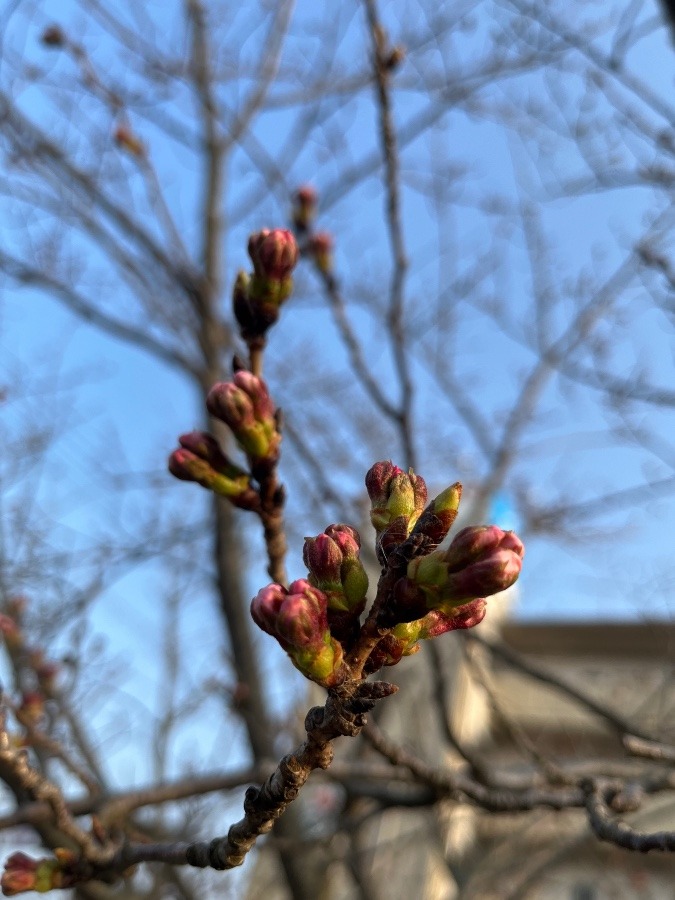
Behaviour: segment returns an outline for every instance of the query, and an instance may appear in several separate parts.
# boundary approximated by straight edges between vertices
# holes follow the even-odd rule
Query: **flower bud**
[[[462,485],[458,481],[435,498],[425,509],[415,525],[414,530],[415,534],[424,534],[428,539],[427,552],[433,550],[444,540],[451,528],[456,518],[462,493]]]
[[[464,568],[470,563],[484,558],[494,551],[502,549],[513,551],[521,559],[524,555],[524,546],[516,534],[511,531],[504,531],[493,524],[492,526],[472,526],[465,528],[456,535],[445,554],[445,558],[451,572]]]
[[[496,526],[467,527],[457,535],[444,555],[449,574],[448,585],[448,594],[469,599],[478,596],[487,596],[505,590],[516,582],[521,570],[525,547],[515,533],[510,531],[505,532]]]
[[[307,251],[321,273],[328,274],[333,271],[333,255],[334,241],[332,235],[327,232],[317,232],[310,237],[307,243]]]
[[[434,610],[429,613],[419,622],[420,628],[419,639],[429,639],[453,630],[466,629],[476,626],[483,620],[486,612],[487,604],[485,598],[477,598],[469,603],[449,613],[445,613],[440,610]]]
[[[33,890],[36,884],[36,873],[40,862],[21,852],[15,852],[9,856],[5,863],[0,885],[4,896],[12,896]]]
[[[281,300],[279,290],[268,291],[262,290],[259,281],[250,279],[248,275],[242,271],[238,275],[233,288],[233,310],[243,339],[248,342],[263,337],[269,328],[278,320]],[[289,289],[286,284],[284,290]]]
[[[303,559],[309,571],[309,581],[318,587],[326,594],[329,610],[349,612],[356,618],[363,611],[368,584],[368,577],[359,557],[360,538],[356,530],[346,525],[339,524],[329,526],[324,533],[314,538],[306,538],[303,550]]]
[[[317,191],[310,185],[302,185],[295,193],[293,200],[292,216],[294,228],[300,233],[304,233],[315,218],[317,209]]]
[[[181,480],[195,482],[221,496],[227,497],[236,506],[247,509],[255,509],[259,502],[259,496],[251,485],[249,473],[228,462],[218,447],[218,451],[224,461],[220,467],[220,471],[216,470],[207,459],[202,458],[190,450],[183,447],[176,450],[170,455],[168,465],[169,471],[177,478]],[[184,435],[179,439],[181,443],[192,435]]]
[[[46,893],[54,889],[63,889],[73,886],[77,881],[76,871],[77,859],[72,852],[63,848],[57,848],[54,852],[56,858],[33,859],[22,852],[13,853],[6,861],[0,884],[4,896],[11,896],[30,891]]]
[[[337,683],[343,654],[341,645],[331,637],[327,619],[327,597],[307,581],[302,579],[294,582],[287,589],[277,584],[271,584],[261,590],[251,603],[251,614],[257,625],[277,640],[296,666],[306,677],[325,686]]]
[[[233,433],[237,441],[253,464],[264,460],[273,464],[278,458],[281,436],[277,429],[275,409],[264,381],[246,370],[239,370],[234,376],[232,382],[221,382],[214,385],[207,396],[206,405],[210,413],[227,424]]]
[[[512,532],[504,532],[495,526],[477,528],[473,527],[461,531],[446,552],[437,551],[424,556],[418,556],[408,563],[405,576],[395,584],[390,602],[382,614],[382,624],[412,621],[422,617],[427,611],[438,610],[453,617],[457,609],[475,600],[503,591],[515,583],[521,571],[524,548],[519,538]]]
[[[254,266],[255,274],[261,278],[277,281],[283,281],[289,277],[298,260],[298,248],[293,234],[289,231],[281,229],[265,229],[251,235],[248,244],[248,252]]]
[[[378,556],[383,563],[393,547],[407,537],[423,510],[427,497],[426,485],[423,478],[414,474],[412,470],[407,473],[390,462],[382,461],[373,465],[366,475],[366,486],[371,502],[370,518],[378,536]],[[393,531],[389,536],[385,536],[385,531],[391,527]],[[394,540],[389,540],[394,532]]]

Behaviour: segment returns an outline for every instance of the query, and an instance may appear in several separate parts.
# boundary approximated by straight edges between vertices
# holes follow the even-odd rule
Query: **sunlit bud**
[[[434,610],[429,613],[419,622],[420,628],[419,639],[425,639],[432,638],[453,630],[466,629],[471,628],[479,624],[485,616],[487,605],[486,600],[482,598],[477,598],[469,603],[454,610],[450,613],[445,613],[439,610]]]
[[[460,600],[467,601],[478,596],[488,596],[505,590],[513,585],[519,576],[522,566],[522,557],[510,549],[498,549],[488,555],[449,575],[447,584],[444,591],[446,601],[456,604]]]
[[[371,502],[370,519],[376,531],[381,532],[397,518],[402,517],[406,519],[408,533],[422,512],[427,498],[426,484],[421,476],[417,476],[411,471],[407,473],[390,462],[382,461],[373,465],[366,475],[366,486]]]
[[[119,124],[114,131],[114,139],[117,145],[132,155],[138,157],[143,157],[145,154],[145,146],[141,140],[137,137],[128,125],[124,124]]]
[[[256,624],[269,635],[276,636],[276,624],[279,611],[289,592],[281,585],[273,583],[260,590],[251,603],[251,614]]]
[[[290,584],[288,594],[279,610],[276,627],[278,635],[290,645],[299,648],[308,647],[315,643],[318,636],[321,640],[327,629],[327,600],[324,594],[304,579],[299,579]]]
[[[73,886],[76,882],[76,857],[71,851],[59,848],[55,852],[56,858],[33,859],[25,854],[18,852],[11,855],[6,861],[0,884],[4,896],[13,896],[29,891],[40,893],[46,893],[54,889],[61,889]]]
[[[46,28],[41,35],[41,41],[46,47],[57,48],[62,47],[66,42],[65,35],[60,26],[54,24]]]
[[[303,550],[303,559],[309,571],[308,580],[326,595],[330,630],[333,636],[348,644],[358,630],[358,618],[365,606],[368,586],[368,576],[359,557],[360,537],[355,529],[343,524],[335,524],[326,528],[325,532],[314,538],[306,538]]]
[[[310,573],[310,578],[323,590],[322,584],[334,584],[340,587],[340,570],[343,559],[343,555],[338,544],[326,534],[323,533],[314,538],[305,538],[303,549],[303,560]]]
[[[17,720],[26,727],[36,727],[40,722],[44,715],[45,707],[45,698],[40,692],[27,692],[22,696],[22,701],[16,712]]]
[[[462,490],[461,484],[457,482],[438,495],[425,509],[416,524],[414,530],[416,534],[424,534],[429,540],[428,550],[432,550],[440,544],[449,532],[456,518],[461,498]]]
[[[387,613],[398,621],[409,621],[420,616],[422,596],[428,610],[441,610],[451,615],[456,608],[478,597],[484,597],[503,591],[515,583],[521,571],[524,548],[518,537],[512,532],[504,532],[495,526],[477,528],[473,527],[465,529],[455,538],[447,552],[436,552],[413,559],[407,566],[406,577],[399,580],[395,586],[391,608]]]
[[[251,484],[250,477],[248,473],[233,465],[229,466],[225,472],[216,471],[207,460],[203,459],[188,449],[180,448],[170,455],[168,464],[169,472],[181,480],[195,482],[221,496],[227,497],[233,504],[241,508],[252,509],[257,507],[260,498]]]
[[[282,281],[289,277],[298,260],[298,249],[294,236],[290,231],[282,229],[265,229],[251,235],[248,242],[248,252],[254,266],[255,274],[262,278],[278,281]]]
[[[311,235],[307,243],[307,249],[309,254],[314,261],[318,269],[325,274],[330,274],[333,270],[333,257],[334,241],[332,235],[327,232],[318,232]]]
[[[473,562],[485,558],[497,550],[509,550],[521,559],[524,555],[524,546],[516,534],[511,531],[504,531],[495,525],[490,526],[471,526],[464,529],[456,535],[445,554],[445,559],[451,572],[455,572]]]
[[[206,405],[210,413],[227,424],[241,447],[252,461],[259,461],[263,459],[273,462],[277,460],[281,438],[277,429],[275,409],[264,381],[248,371],[240,370],[234,376],[232,382],[221,382],[214,385],[207,396]]]
[[[369,674],[383,667],[396,665],[403,657],[412,655],[418,652],[420,648],[419,642],[421,622],[416,621],[399,625],[381,639],[371,653],[366,664],[364,672]]]
[[[293,199],[293,207],[292,211],[293,225],[298,232],[305,232],[315,217],[317,206],[317,194],[315,189],[310,185],[302,185],[296,192]]]
[[[341,645],[332,638],[328,629],[326,596],[303,578],[292,583],[287,590],[279,584],[271,584],[261,590],[251,603],[251,614],[257,625],[275,638],[289,655],[298,669],[310,679],[327,686],[336,682],[343,655]]]

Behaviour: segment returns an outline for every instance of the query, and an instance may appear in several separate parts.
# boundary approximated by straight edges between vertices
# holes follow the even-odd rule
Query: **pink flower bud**
[[[371,500],[371,522],[379,534],[398,518],[404,518],[407,524],[406,529],[408,534],[422,512],[427,499],[426,485],[422,476],[417,476],[411,471],[407,473],[390,462],[382,461],[373,465],[366,475],[366,487]]]
[[[484,558],[494,551],[501,549],[510,550],[522,559],[524,552],[524,546],[515,533],[511,531],[505,532],[496,526],[471,526],[464,529],[457,534],[445,554],[445,558],[451,573],[465,567],[471,562]]]
[[[219,495],[227,498],[237,507],[247,509],[256,509],[259,504],[259,495],[251,485],[249,473],[231,464],[216,448],[220,458],[216,457],[222,470],[218,471],[206,460],[198,456],[190,450],[182,447],[170,455],[168,463],[169,471],[178,479],[197,483]],[[191,435],[183,435],[180,440],[189,439]],[[190,439],[184,441],[195,446]]]
[[[298,248],[293,234],[289,231],[281,229],[263,229],[262,231],[252,234],[249,239],[248,246],[249,255],[253,263],[256,275],[262,278],[281,281],[289,277],[298,260]]]
[[[488,596],[505,590],[513,585],[519,576],[522,566],[522,557],[510,549],[497,549],[485,557],[470,564],[465,568],[450,574],[444,590],[444,594],[447,600],[454,603],[460,600],[468,600],[477,596]]]
[[[340,570],[343,559],[343,555],[339,546],[331,537],[324,533],[314,538],[305,538],[303,550],[303,560],[311,575],[319,586],[326,583],[340,584]]]
[[[342,640],[353,631],[352,625],[364,609],[368,582],[368,577],[359,557],[360,538],[356,530],[346,525],[339,524],[328,526],[324,533],[314,538],[306,538],[303,550],[303,559],[309,570],[309,581],[326,594],[329,613],[328,618],[332,634]],[[348,616],[331,616],[334,612],[348,613]]]
[[[434,610],[427,614],[420,622],[420,639],[429,639],[453,630],[466,629],[476,626],[482,621],[486,612],[487,604],[484,598],[478,598],[448,614],[440,610]]]
[[[337,683],[343,655],[341,645],[332,638],[328,629],[327,614],[327,601],[325,595],[306,580],[301,579],[294,582],[286,589],[277,584],[272,584],[261,590],[251,603],[251,613],[254,620],[264,631],[276,638],[296,666],[308,678],[326,686]]]
[[[422,617],[426,611],[438,610],[454,618],[457,609],[475,600],[503,591],[515,583],[521,571],[524,548],[519,538],[513,532],[504,532],[495,526],[464,529],[455,539],[447,552],[435,552],[414,558],[407,566],[406,576],[396,583],[390,603],[383,613],[383,622],[408,622]]]
[[[256,624],[269,635],[276,636],[276,623],[279,611],[289,592],[281,585],[273,583],[260,590],[251,603],[251,614]]]
[[[253,464],[257,464],[262,460],[274,463],[278,457],[281,437],[277,429],[274,406],[264,381],[246,370],[240,370],[234,376],[232,382],[222,382],[214,385],[208,395],[206,403],[209,412],[226,423]]]
[[[292,217],[294,226],[298,232],[305,232],[315,217],[317,206],[317,191],[310,185],[302,185],[295,193],[293,200],[293,204]]]
[[[334,524],[329,526],[325,530],[325,534],[337,543],[345,559],[358,557],[361,545],[361,540],[358,531],[350,526],[343,524]]]
[[[5,896],[14,896],[18,894],[33,890],[36,885],[36,877],[39,861],[32,858],[21,852],[15,852],[9,856],[5,863],[4,871],[0,880],[0,886]]]

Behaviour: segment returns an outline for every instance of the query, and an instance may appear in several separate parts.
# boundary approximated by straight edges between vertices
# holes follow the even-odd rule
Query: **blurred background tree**
[[[5,439],[0,586],[5,610],[17,616],[16,595],[30,598],[20,611],[28,641],[61,662],[63,684],[49,702],[50,731],[85,771],[90,796],[216,771],[237,788],[297,740],[296,706],[306,709],[304,689],[249,620],[249,599],[267,578],[262,538],[241,513],[166,476],[165,461],[178,433],[204,424],[204,397],[241,350],[231,321],[230,294],[251,230],[290,224],[296,189],[310,183],[318,193],[317,233],[328,258],[305,250],[293,294],[270,338],[264,374],[285,416],[282,474],[287,490],[288,573],[299,578],[301,539],[335,521],[364,521],[363,475],[375,459],[390,458],[442,487],[458,478],[467,485],[467,522],[495,516],[519,530],[529,546],[521,610],[531,616],[670,619],[673,464],[672,291],[673,59],[662,8],[656,4],[487,2],[297,5],[290,2],[110,4],[89,0],[67,4],[22,0],[4,3],[0,76],[2,339]],[[238,813],[240,790],[224,798],[207,782],[179,807],[151,806],[135,825],[154,835],[216,833]],[[314,897],[326,863],[308,865],[304,815],[289,811],[274,833],[287,888],[294,897]],[[204,879],[163,866],[133,883],[138,896],[205,896]],[[73,772],[64,774],[45,749],[39,763],[72,786]],[[21,674],[8,660],[7,678],[21,694]],[[108,896],[108,888],[87,886],[82,896]],[[653,736],[668,738],[666,715]],[[40,841],[53,847],[55,838],[42,827]]]

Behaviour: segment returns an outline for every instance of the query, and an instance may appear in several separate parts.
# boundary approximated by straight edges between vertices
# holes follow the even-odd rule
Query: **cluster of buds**
[[[303,560],[309,571],[308,581],[323,592],[327,599],[327,613],[330,630],[333,636],[341,642],[346,649],[350,647],[358,631],[359,617],[365,608],[368,585],[368,577],[359,555],[361,543],[360,534],[353,528],[342,523],[328,526],[323,533],[315,537],[304,539]]]
[[[342,644],[332,637],[328,624],[328,601],[325,594],[306,580],[300,579],[292,583],[288,589],[278,584],[271,584],[261,590],[253,600],[251,606],[252,617],[258,626],[276,639],[289,656],[296,667],[309,679],[326,687],[331,687],[340,681],[343,656]]]
[[[266,632],[276,638],[298,669],[310,679],[327,687],[337,684],[344,675],[342,663],[345,653],[352,649],[359,632],[359,618],[365,607],[369,579],[359,556],[361,541],[358,532],[348,525],[335,524],[327,527],[323,533],[305,539],[303,557],[309,577],[293,582],[288,590],[278,584],[271,584],[259,592],[252,602],[251,611],[255,622]]]
[[[268,469],[278,461],[280,448],[281,436],[278,426],[276,410],[265,383],[262,379],[245,370],[239,370],[235,374],[231,382],[221,382],[214,385],[207,396],[206,405],[209,412],[228,426],[239,445],[246,455],[254,474],[263,469]]]
[[[279,458],[281,438],[276,410],[264,381],[247,370],[239,369],[234,375],[232,381],[216,383],[207,396],[206,405],[209,412],[227,426],[247,458],[248,470],[240,468],[223,453],[216,438],[205,432],[197,431],[180,436],[180,447],[169,456],[169,471],[178,479],[195,482],[226,498],[237,507],[257,511],[260,507],[260,497],[251,479],[261,480],[272,471]]]
[[[242,338],[251,346],[260,346],[268,329],[278,320],[281,306],[292,292],[292,272],[298,261],[299,252],[293,233],[282,229],[264,229],[251,235],[248,244],[248,252],[254,267],[253,273],[249,275],[242,271],[238,274],[233,291],[233,306],[235,317],[239,325]]]
[[[321,535],[305,539],[303,558],[309,571],[308,580],[294,582],[288,590],[275,583],[262,590],[251,604],[255,623],[276,638],[305,676],[327,687],[337,684],[359,654],[358,643],[363,627],[380,636],[362,666],[364,675],[394,664],[418,651],[421,641],[452,631],[477,626],[485,616],[486,597],[504,590],[518,580],[525,548],[515,533],[493,526],[467,527],[457,535],[446,550],[438,550],[456,519],[462,491],[459,482],[450,486],[426,505],[427,489],[423,479],[384,460],[375,464],[366,475],[366,485],[371,502],[370,518],[377,535],[377,552],[384,571],[376,602],[362,627],[360,617],[365,608],[368,579],[359,556],[361,541],[357,530],[345,525],[330,525]]]
[[[477,598],[483,598],[507,589],[514,584],[520,574],[524,552],[523,544],[514,532],[502,530],[496,526],[466,527],[455,537],[447,551],[438,551],[412,559],[408,564],[405,574],[396,584],[389,612],[398,623],[417,620],[430,611],[437,611],[450,616]]]
[[[0,883],[4,896],[12,896],[31,891],[46,893],[55,889],[66,889],[76,884],[78,880],[76,872],[76,858],[73,852],[61,847],[54,850],[55,858],[34,859],[21,852],[12,853],[6,861]]]

